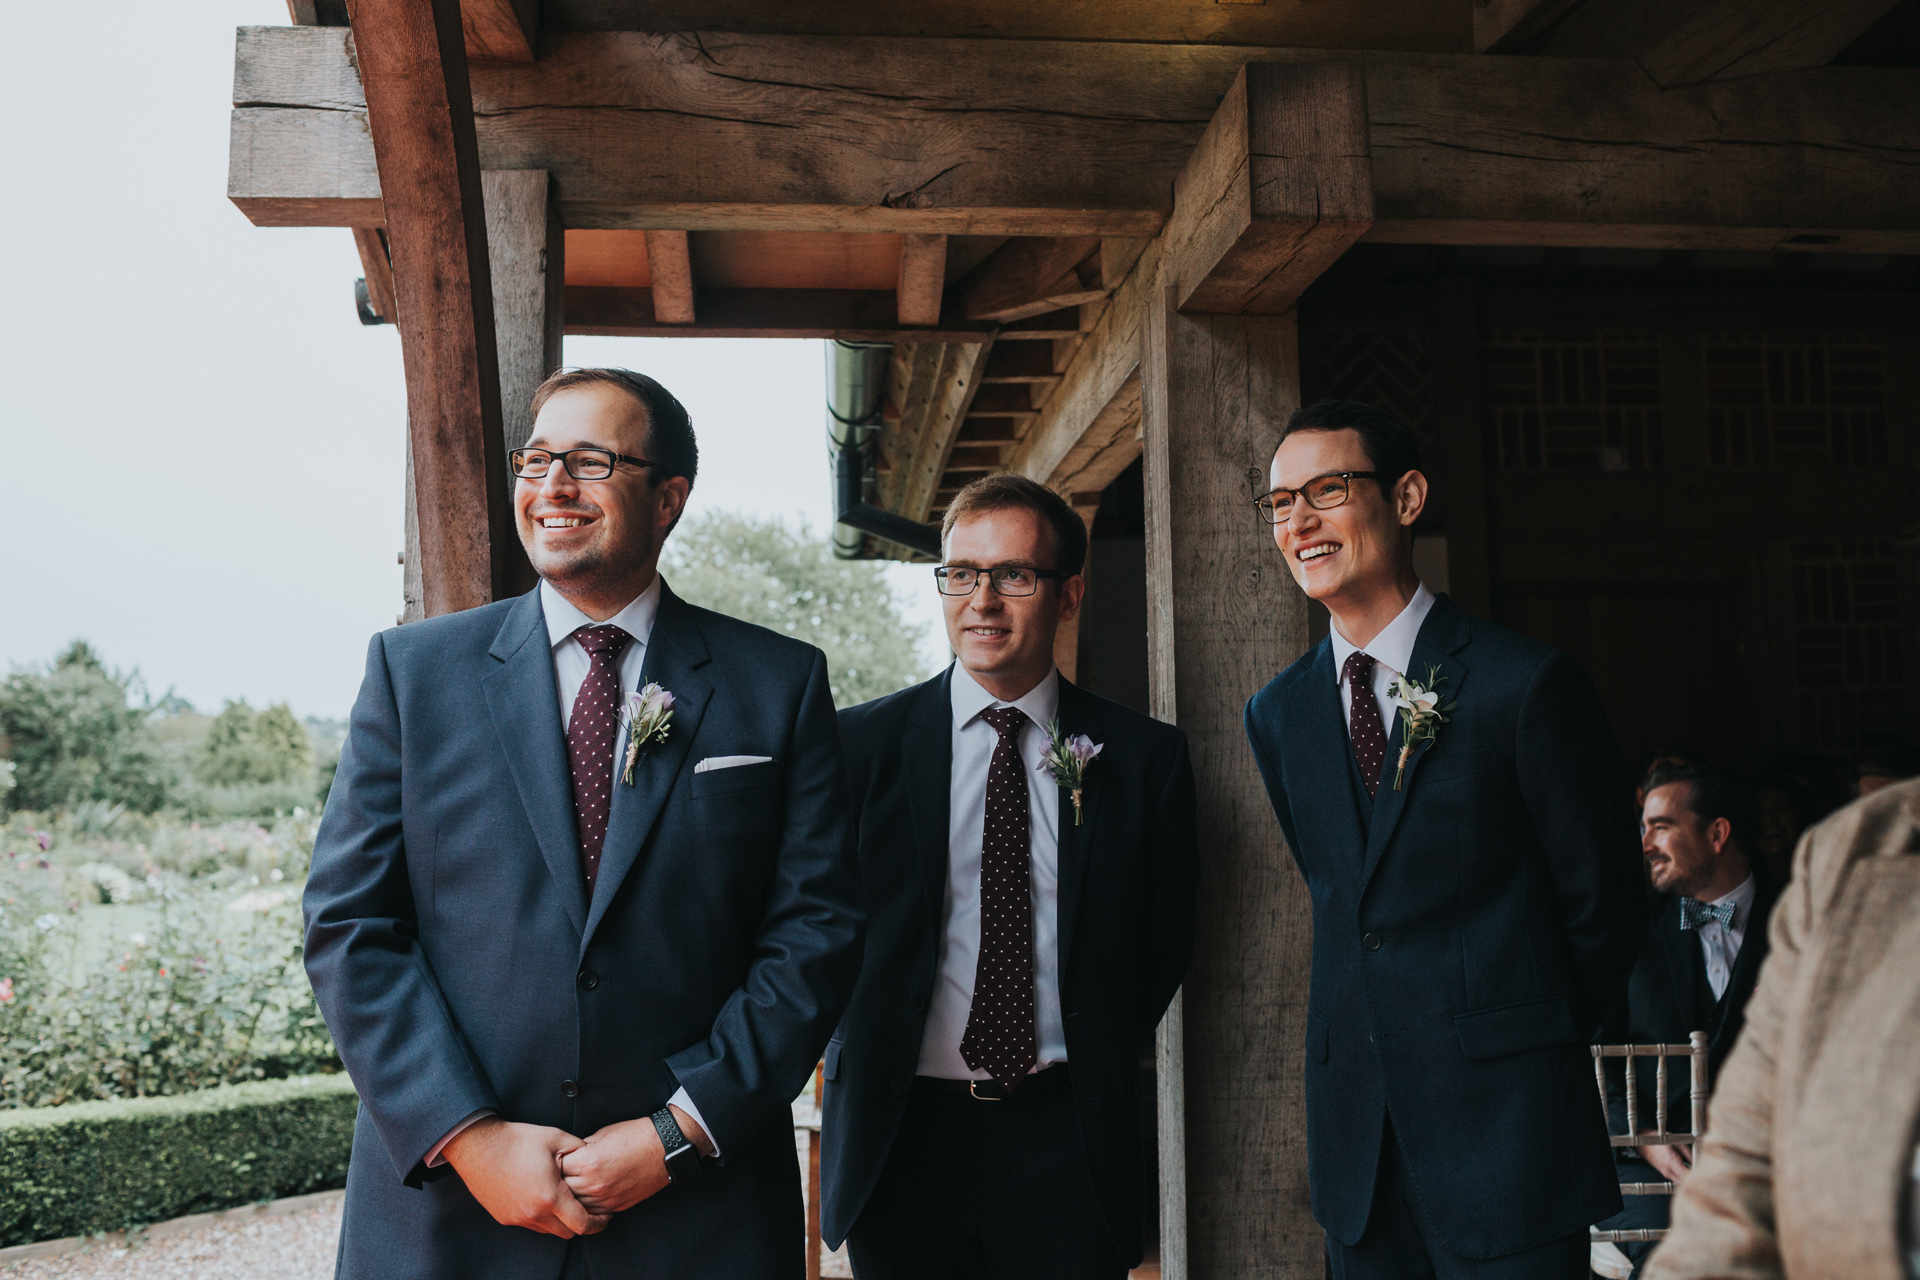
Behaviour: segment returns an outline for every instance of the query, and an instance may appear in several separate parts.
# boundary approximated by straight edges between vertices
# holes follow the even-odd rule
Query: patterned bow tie
[[[1707,905],[1692,898],[1684,897],[1680,899],[1680,929],[1685,930],[1696,929],[1710,920],[1718,922],[1722,928],[1730,928],[1736,909],[1735,904],[1729,900]]]

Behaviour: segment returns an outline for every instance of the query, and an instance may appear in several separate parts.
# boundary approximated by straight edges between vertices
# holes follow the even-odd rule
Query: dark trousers
[[[1623,1212],[1596,1225],[1603,1230],[1668,1229],[1671,1197],[1663,1195],[1625,1195]],[[1620,1155],[1616,1158],[1621,1184],[1665,1181],[1665,1176],[1637,1156]],[[1634,1275],[1639,1276],[1655,1247],[1654,1242],[1629,1242],[1616,1245],[1635,1266]]]
[[[1590,1243],[1585,1230],[1522,1252],[1489,1259],[1467,1258],[1452,1252],[1434,1236],[1415,1198],[1390,1121],[1385,1130],[1368,1222],[1360,1241],[1350,1247],[1328,1237],[1329,1267],[1332,1280],[1585,1280],[1589,1275]]]
[[[849,1235],[849,1255],[856,1280],[1123,1280],[1128,1268],[1112,1239],[1094,1195],[1071,1093],[1063,1090],[1037,1099],[988,1102],[915,1088],[877,1186]]]

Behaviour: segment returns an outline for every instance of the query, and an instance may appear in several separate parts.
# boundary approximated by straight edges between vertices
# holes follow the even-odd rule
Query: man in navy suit
[[[678,600],[655,572],[661,545],[686,504],[697,452],[686,410],[653,379],[618,369],[556,373],[536,394],[533,438],[513,455],[517,527],[542,584],[528,595],[376,635],[316,847],[305,896],[307,965],[319,1004],[361,1097],[339,1251],[340,1277],[800,1277],[805,1233],[789,1110],[847,1001],[859,965],[860,893],[845,814],[844,779],[824,657],[812,647]],[[672,697],[650,699],[651,719],[633,723],[628,703],[647,684]]]
[[[831,1245],[845,1238],[858,1280],[1118,1280],[1141,1258],[1144,1166],[1137,1084],[1140,1059],[1183,976],[1191,949],[1197,869],[1194,781],[1182,732],[1073,686],[1053,666],[1055,630],[1076,615],[1084,588],[1085,525],[1056,493],[1013,475],[975,480],[948,505],[943,534],[946,562],[936,570],[955,664],[931,681],[840,715],[870,924],[856,996],[827,1051],[822,1163],[824,1236]],[[1079,778],[1063,777],[1048,763],[1050,725],[1099,749]]]
[[[1424,1277],[1529,1280],[1586,1275],[1589,1226],[1621,1207],[1586,1044],[1622,994],[1645,928],[1645,902],[1629,779],[1589,680],[1569,656],[1466,613],[1422,585],[1412,567],[1412,529],[1428,494],[1412,430],[1385,413],[1352,402],[1324,401],[1296,413],[1283,434],[1260,507],[1300,588],[1330,610],[1332,633],[1249,701],[1245,725],[1270,797],[1313,902],[1313,958],[1306,1047],[1309,1185],[1335,1279]]]

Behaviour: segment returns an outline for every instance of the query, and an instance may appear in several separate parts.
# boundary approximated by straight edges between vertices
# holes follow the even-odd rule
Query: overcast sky
[[[351,290],[361,266],[346,229],[255,229],[224,197],[235,26],[286,23],[284,0],[201,0],[184,6],[108,0],[87,6],[84,39],[67,5],[9,5],[8,44],[33,56],[12,58],[1,81],[0,230],[7,286],[0,321],[0,617],[0,662],[43,663],[74,636],[90,639],[115,665],[139,668],[156,694],[170,687],[205,710],[242,696],[257,705],[286,700],[299,715],[345,716],[358,685],[368,635],[392,623],[401,603],[404,395],[397,331],[357,323]],[[822,411],[824,356],[819,342],[571,338],[567,362],[624,364],[656,375],[687,403],[702,437],[703,468],[692,506],[778,514],[827,529],[830,499]],[[927,570],[900,567],[896,580],[913,588],[918,619],[936,618]]]

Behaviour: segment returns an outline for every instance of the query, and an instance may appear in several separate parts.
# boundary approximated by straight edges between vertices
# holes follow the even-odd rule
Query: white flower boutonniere
[[[1057,720],[1048,722],[1046,727],[1050,740],[1045,762],[1057,783],[1070,791],[1075,811],[1075,826],[1082,825],[1082,798],[1086,768],[1102,751],[1104,744],[1095,744],[1084,734],[1066,738],[1062,736]]]
[[[1456,704],[1442,701],[1437,686],[1445,681],[1438,677],[1438,666],[1430,666],[1426,685],[1422,685],[1403,675],[1395,680],[1390,690],[1393,702],[1401,710],[1402,742],[1397,764],[1394,790],[1401,790],[1406,766],[1413,752],[1420,743],[1436,738],[1439,725],[1445,722]]]
[[[620,722],[628,735],[623,777],[625,785],[632,785],[634,769],[640,752],[649,744],[664,742],[668,735],[675,696],[658,684],[650,682],[637,692],[627,695]]]

